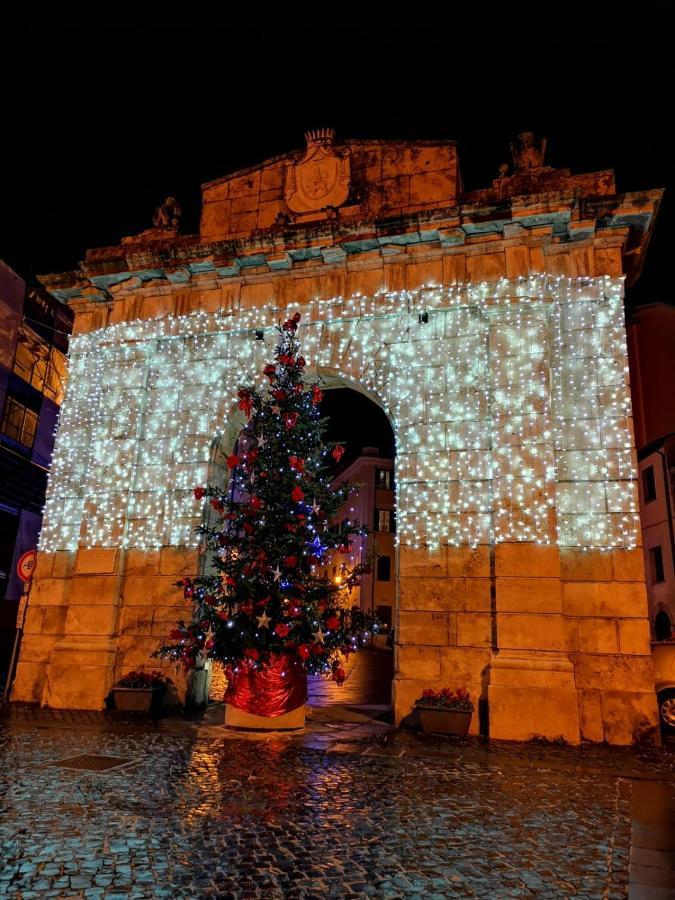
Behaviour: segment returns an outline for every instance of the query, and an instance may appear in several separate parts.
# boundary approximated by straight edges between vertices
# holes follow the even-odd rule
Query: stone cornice
[[[40,276],[40,281],[56,298],[67,303],[74,299],[107,300],[127,284],[131,291],[150,282],[183,283],[207,272],[221,278],[239,278],[262,272],[283,272],[310,264],[335,266],[372,255],[390,257],[413,248],[446,253],[481,252],[480,245],[489,242],[529,243],[533,241],[544,244],[549,252],[556,252],[556,246],[606,239],[619,240],[623,252],[627,252],[625,270],[630,284],[637,278],[663,191],[659,189],[612,195],[581,197],[572,189],[479,202],[465,202],[458,205],[379,219],[345,223],[337,217],[333,220],[280,226],[253,233],[249,238],[207,243],[195,236],[168,236],[166,240],[155,239],[90,250],[76,271]]]

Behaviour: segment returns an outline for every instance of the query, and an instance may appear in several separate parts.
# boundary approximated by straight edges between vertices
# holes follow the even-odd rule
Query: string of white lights
[[[396,442],[397,542],[414,547],[523,541],[593,548],[635,547],[639,531],[621,279],[606,277],[570,279],[538,275],[490,283],[437,286],[291,305],[303,315],[300,333],[303,353],[314,371],[336,373],[379,399],[393,423]],[[287,312],[271,305],[227,314],[205,313],[120,323],[71,340],[69,379],[58,432],[40,542],[42,551],[72,550],[80,546],[194,546],[202,509],[191,490],[208,479],[215,441],[224,435],[240,383],[260,382],[275,339],[262,340]]]

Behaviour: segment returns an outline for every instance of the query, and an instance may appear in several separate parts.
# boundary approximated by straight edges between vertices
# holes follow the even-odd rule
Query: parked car
[[[655,685],[659,708],[659,716],[662,730],[668,733],[675,733],[675,640],[652,642],[652,654],[654,665]]]

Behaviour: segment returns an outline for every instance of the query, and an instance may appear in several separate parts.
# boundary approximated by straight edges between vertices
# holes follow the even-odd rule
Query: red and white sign
[[[26,582],[32,580],[37,558],[36,551],[31,549],[25,552],[19,559],[16,567],[19,578]]]

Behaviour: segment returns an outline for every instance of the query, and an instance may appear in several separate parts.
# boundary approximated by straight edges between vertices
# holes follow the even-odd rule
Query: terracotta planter
[[[449,734],[463,737],[467,735],[472,715],[471,711],[418,706],[421,726],[424,733]]]
[[[149,714],[150,712],[158,709],[164,692],[162,688],[157,689],[153,688],[136,688],[114,687],[113,691],[116,709],[121,712],[131,712]]]

